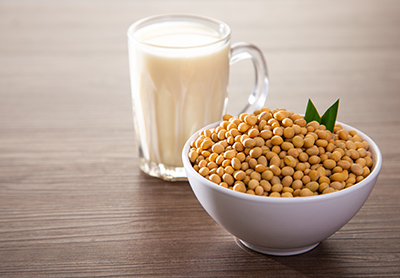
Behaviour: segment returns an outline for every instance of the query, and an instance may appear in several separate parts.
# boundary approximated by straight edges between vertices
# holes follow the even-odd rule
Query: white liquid
[[[210,44],[219,40],[219,34],[215,31],[204,26],[179,22],[166,24],[157,24],[146,27],[136,33],[136,38],[148,44],[165,47],[158,48],[142,44],[130,45],[130,54],[132,93],[137,137],[142,151],[142,155],[148,161],[173,167],[182,167],[181,152],[185,142],[192,134],[205,125],[220,120],[227,96],[227,88],[229,72],[229,45],[225,43]],[[204,47],[195,47],[199,45]]]
[[[184,48],[189,47],[195,47],[210,44],[220,39],[220,34],[214,30],[198,24],[183,22],[171,22],[167,23],[160,23],[145,27],[139,30],[134,36],[140,41],[157,46],[164,47]]]

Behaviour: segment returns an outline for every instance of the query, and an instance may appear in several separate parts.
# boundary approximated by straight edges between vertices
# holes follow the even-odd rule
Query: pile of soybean
[[[294,197],[311,196],[330,193],[350,187],[366,178],[370,173],[373,163],[368,143],[359,136],[354,130],[348,131],[336,124],[332,133],[324,126],[315,121],[307,123],[303,116],[284,109],[275,109],[263,108],[251,114],[240,114],[237,118],[230,115],[224,115],[218,127],[204,130],[199,135],[197,139],[191,143],[191,147],[188,155],[194,169],[205,178],[219,185],[236,191],[255,195],[275,197]]]

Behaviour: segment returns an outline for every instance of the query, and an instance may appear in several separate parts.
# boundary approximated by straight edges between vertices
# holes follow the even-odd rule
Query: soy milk
[[[223,113],[227,98],[227,89],[229,73],[229,57],[230,47],[226,40],[222,40],[220,33],[203,25],[181,21],[155,24],[142,28],[135,33],[135,47],[130,47],[130,59],[132,95],[136,129],[141,156],[150,162],[164,165],[168,167],[182,167],[181,152],[185,142],[192,134],[205,125],[219,120]]]

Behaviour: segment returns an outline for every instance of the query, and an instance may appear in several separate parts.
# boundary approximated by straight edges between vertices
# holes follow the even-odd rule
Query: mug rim
[[[217,44],[225,41],[229,41],[231,36],[231,29],[228,24],[220,20],[210,17],[197,15],[187,14],[160,14],[143,18],[131,24],[128,29],[127,34],[129,39],[146,46],[159,48],[170,49],[191,49],[205,47]],[[138,39],[135,35],[137,31],[145,27],[158,22],[166,22],[181,21],[183,20],[187,20],[191,22],[198,23],[202,21],[207,22],[218,25],[219,29],[211,28],[222,36],[209,43],[202,44],[191,46],[165,46],[157,44],[151,43],[146,42]],[[224,32],[221,31],[223,28]]]

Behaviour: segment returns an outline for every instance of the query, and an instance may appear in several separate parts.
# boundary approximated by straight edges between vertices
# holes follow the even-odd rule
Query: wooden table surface
[[[400,119],[400,1],[365,1],[342,0],[268,1],[257,0],[237,1],[87,1],[4,1],[0,1],[0,277],[93,277],[97,276],[180,277],[398,277],[400,272]],[[126,30],[131,23],[143,17],[162,13],[187,13],[211,16],[227,22],[233,29],[233,42],[246,41],[258,45],[264,52],[268,63],[271,86],[266,105],[271,108],[283,107],[300,113],[304,112],[309,97],[321,111],[340,98],[339,119],[365,132],[377,142],[383,154],[383,167],[377,183],[365,205],[349,223],[310,252],[298,256],[282,257],[262,255],[240,246],[234,238],[212,220],[199,204],[187,182],[169,183],[144,175],[138,168],[138,156],[132,121]],[[251,88],[252,74],[245,62],[232,70],[231,94],[236,96],[236,105]]]

